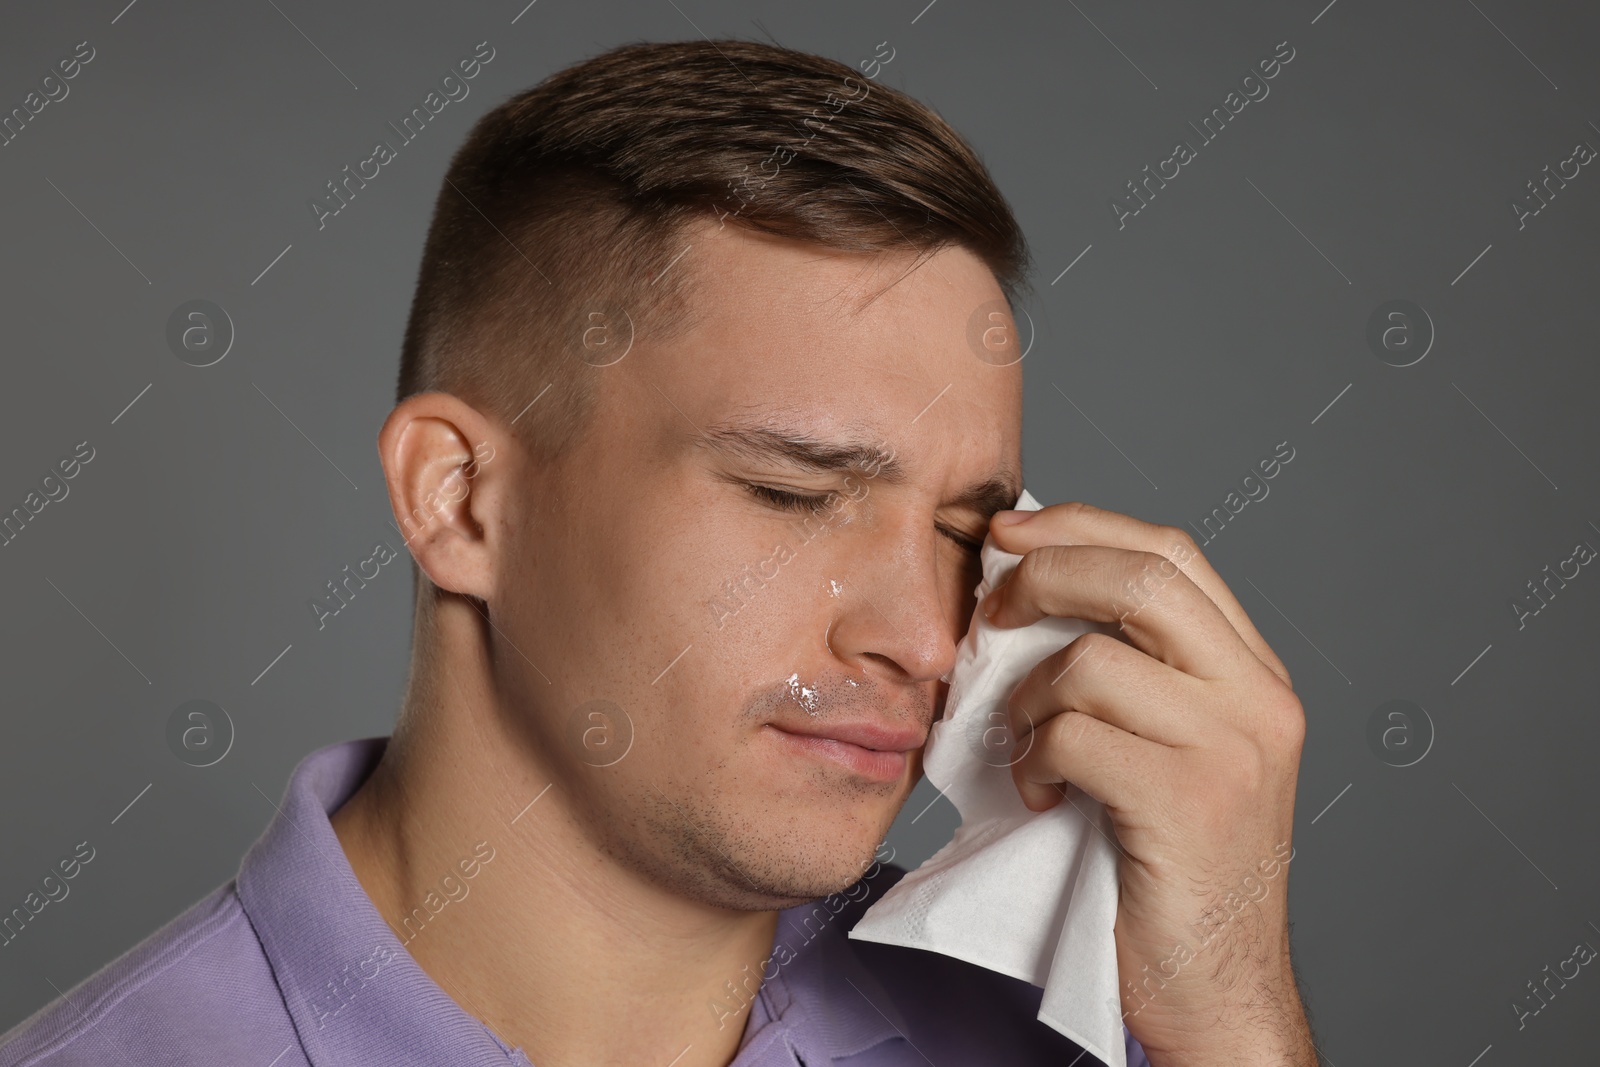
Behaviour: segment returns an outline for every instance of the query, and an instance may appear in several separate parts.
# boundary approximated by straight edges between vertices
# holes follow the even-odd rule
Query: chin
[[[752,861],[742,865],[742,870],[722,879],[729,890],[754,890],[750,903],[763,908],[785,908],[839,894],[867,876],[877,875],[882,862],[892,858],[893,850],[886,845],[880,846],[882,835],[858,833],[841,835],[836,826],[828,826],[823,833],[812,835],[784,835],[778,839],[787,845],[781,852],[754,850],[749,854]]]
[[[868,871],[864,869],[853,873],[847,873],[837,878],[829,878],[814,870],[785,886],[773,886],[769,897],[761,906],[763,910],[775,910],[795,907],[821,899],[838,896],[858,881]]]
[[[791,860],[791,895],[797,899],[810,900],[838,893],[853,885],[864,877],[876,875],[882,863],[893,859],[893,848],[888,846],[882,833],[875,833],[843,840],[836,831],[813,843],[815,848],[794,854]]]

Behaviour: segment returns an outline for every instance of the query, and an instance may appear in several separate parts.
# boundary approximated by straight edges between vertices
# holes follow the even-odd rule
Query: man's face
[[[853,256],[731,227],[695,229],[674,269],[688,272],[696,325],[660,346],[639,335],[625,359],[601,369],[594,419],[583,439],[553,468],[526,471],[527,491],[510,521],[494,608],[505,647],[493,669],[538,765],[565,794],[583,830],[615,862],[684,896],[728,907],[769,909],[805,902],[846,887],[862,874],[920,774],[921,747],[942,706],[956,647],[970,619],[988,513],[1011,505],[1020,486],[1020,367],[979,359],[968,341],[974,311],[1003,297],[990,271],[968,251],[946,248],[912,270],[912,256]],[[877,729],[854,746],[823,738]]]

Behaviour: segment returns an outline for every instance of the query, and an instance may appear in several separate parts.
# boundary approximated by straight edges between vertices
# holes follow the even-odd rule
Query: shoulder
[[[222,1063],[246,1054],[253,1058],[272,1040],[274,1053],[293,1040],[293,1030],[262,948],[230,882],[207,896],[0,1037],[0,1067],[71,1067],[112,1063]],[[297,1055],[281,1059],[277,1067],[290,1067],[303,1062]]]

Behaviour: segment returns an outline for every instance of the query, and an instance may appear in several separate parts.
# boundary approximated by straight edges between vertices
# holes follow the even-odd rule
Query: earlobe
[[[488,539],[496,503],[492,465],[484,460],[484,444],[492,435],[488,421],[469,405],[452,395],[434,392],[409,397],[392,411],[379,434],[378,444],[390,500],[400,532],[420,568],[435,585],[446,591],[485,599],[493,585],[493,553]]]

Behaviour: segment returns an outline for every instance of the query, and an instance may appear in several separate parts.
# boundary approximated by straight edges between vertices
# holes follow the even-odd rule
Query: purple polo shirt
[[[532,1067],[521,1049],[509,1047],[420,968],[359,885],[328,819],[376,767],[387,737],[336,744],[309,754],[294,771],[279,812],[245,857],[238,876],[0,1038],[0,1067],[196,1065],[207,1067]],[[976,1067],[980,1065],[1087,1067],[1099,1061],[1036,1019],[1041,989],[932,952],[848,940],[844,934],[867,906],[905,872],[882,865],[842,894],[781,912],[773,951],[731,1067]],[[757,982],[730,985],[725,1007],[735,1011]],[[1136,1039],[1126,1034],[1129,1067],[1149,1067]]]

